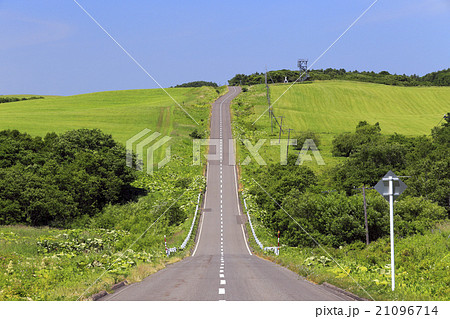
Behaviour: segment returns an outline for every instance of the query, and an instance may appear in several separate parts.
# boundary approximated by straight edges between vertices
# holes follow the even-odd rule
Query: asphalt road
[[[197,243],[191,256],[177,263],[171,265],[138,283],[123,287],[113,294],[106,296],[100,300],[208,300],[214,301],[221,300],[333,300],[352,300],[346,296],[307,281],[287,269],[253,255],[247,243],[242,222],[243,216],[238,204],[236,167],[233,162],[235,154],[233,144],[228,143],[231,137],[230,101],[240,93],[240,87],[229,87],[229,93],[221,97],[213,104],[211,122],[211,141],[218,145],[210,147],[210,158],[208,159],[207,186],[203,212],[199,225]]]

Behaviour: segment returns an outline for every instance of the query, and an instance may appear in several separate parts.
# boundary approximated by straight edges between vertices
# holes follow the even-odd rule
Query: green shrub
[[[445,208],[441,207],[437,204],[425,199],[421,197],[405,197],[395,205],[395,226],[397,235],[405,237],[416,234],[423,234],[434,226],[439,221],[445,220],[447,218],[447,214]]]
[[[294,146],[294,149],[299,150],[301,150],[304,143],[306,139],[311,139],[313,140],[315,145],[319,148],[320,144],[320,136],[314,132],[312,131],[302,131],[304,132],[300,132],[295,138],[297,141],[297,145]]]
[[[12,224],[21,223],[27,225],[40,226],[47,225],[59,227],[67,226],[78,217],[97,215],[107,203],[120,203],[133,199],[135,195],[131,184],[135,179],[134,171],[126,165],[125,148],[114,141],[110,135],[106,135],[98,130],[81,129],[67,132],[59,136],[55,134],[49,134],[43,139],[39,137],[33,138],[27,134],[16,131],[0,131],[0,224]]]
[[[339,135],[334,138],[332,152],[333,156],[341,156],[348,157],[356,150],[361,146],[374,142],[377,142],[381,137],[381,129],[378,122],[374,125],[370,125],[365,121],[360,121],[356,128],[355,133],[344,133]]]

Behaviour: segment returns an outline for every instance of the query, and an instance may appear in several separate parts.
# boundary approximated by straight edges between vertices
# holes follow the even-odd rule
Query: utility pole
[[[366,237],[366,244],[368,247],[369,243],[369,236],[368,223],[367,208],[366,197],[365,190],[365,186],[363,186],[362,189],[363,196],[364,208],[365,223]]]
[[[282,125],[282,124],[284,116],[279,116],[280,120],[279,129],[280,127],[279,136],[279,144],[281,141]]]
[[[271,103],[270,98],[270,92],[268,83],[267,78],[267,67],[266,69],[265,76],[265,80],[266,88],[267,94],[266,92],[267,97],[269,110],[269,114],[271,122],[271,131],[273,135],[273,116]]]
[[[290,136],[290,132],[294,130],[290,128],[286,130],[288,130],[288,140],[286,154],[286,160],[288,157],[289,146]]]
[[[361,190],[362,190],[363,200],[364,211],[365,223],[366,241],[366,245],[369,245],[369,235],[368,222],[367,207],[366,194],[366,190],[371,189],[375,189],[371,187],[366,187],[364,184],[362,188],[356,188],[354,189]]]

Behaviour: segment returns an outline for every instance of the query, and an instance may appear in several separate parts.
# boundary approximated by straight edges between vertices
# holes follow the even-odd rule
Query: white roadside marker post
[[[395,271],[394,238],[394,200],[398,198],[401,194],[407,187],[405,183],[398,178],[391,170],[373,187],[389,202],[390,210],[390,231],[391,253],[391,273],[392,291],[396,290],[395,289]]]
[[[277,247],[277,256],[279,254],[280,242],[280,231],[278,231]]]
[[[164,240],[165,248],[165,252],[167,256],[169,255],[168,252],[166,240],[166,235],[164,235]]]

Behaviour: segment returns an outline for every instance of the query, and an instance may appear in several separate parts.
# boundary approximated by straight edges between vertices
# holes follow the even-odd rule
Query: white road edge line
[[[206,177],[206,181],[208,181],[209,175],[209,163],[207,163]],[[207,186],[206,188],[204,198],[204,203],[206,206],[206,201],[208,190]]]
[[[234,166],[235,167],[234,172],[235,181],[236,193],[236,198],[238,202],[238,209],[239,215],[242,215],[240,208],[239,201],[238,191],[237,180],[237,176],[236,172],[237,168],[238,167]],[[246,239],[244,228],[242,223],[241,225],[242,232],[243,234],[243,238],[247,249],[249,253],[249,255],[253,255],[252,254],[247,242],[247,237]]]
[[[204,214],[202,213],[200,225],[200,228],[198,238],[194,251],[192,255],[193,258],[195,255],[200,242],[202,231],[204,216]],[[206,199],[205,201],[205,206],[206,204]]]

